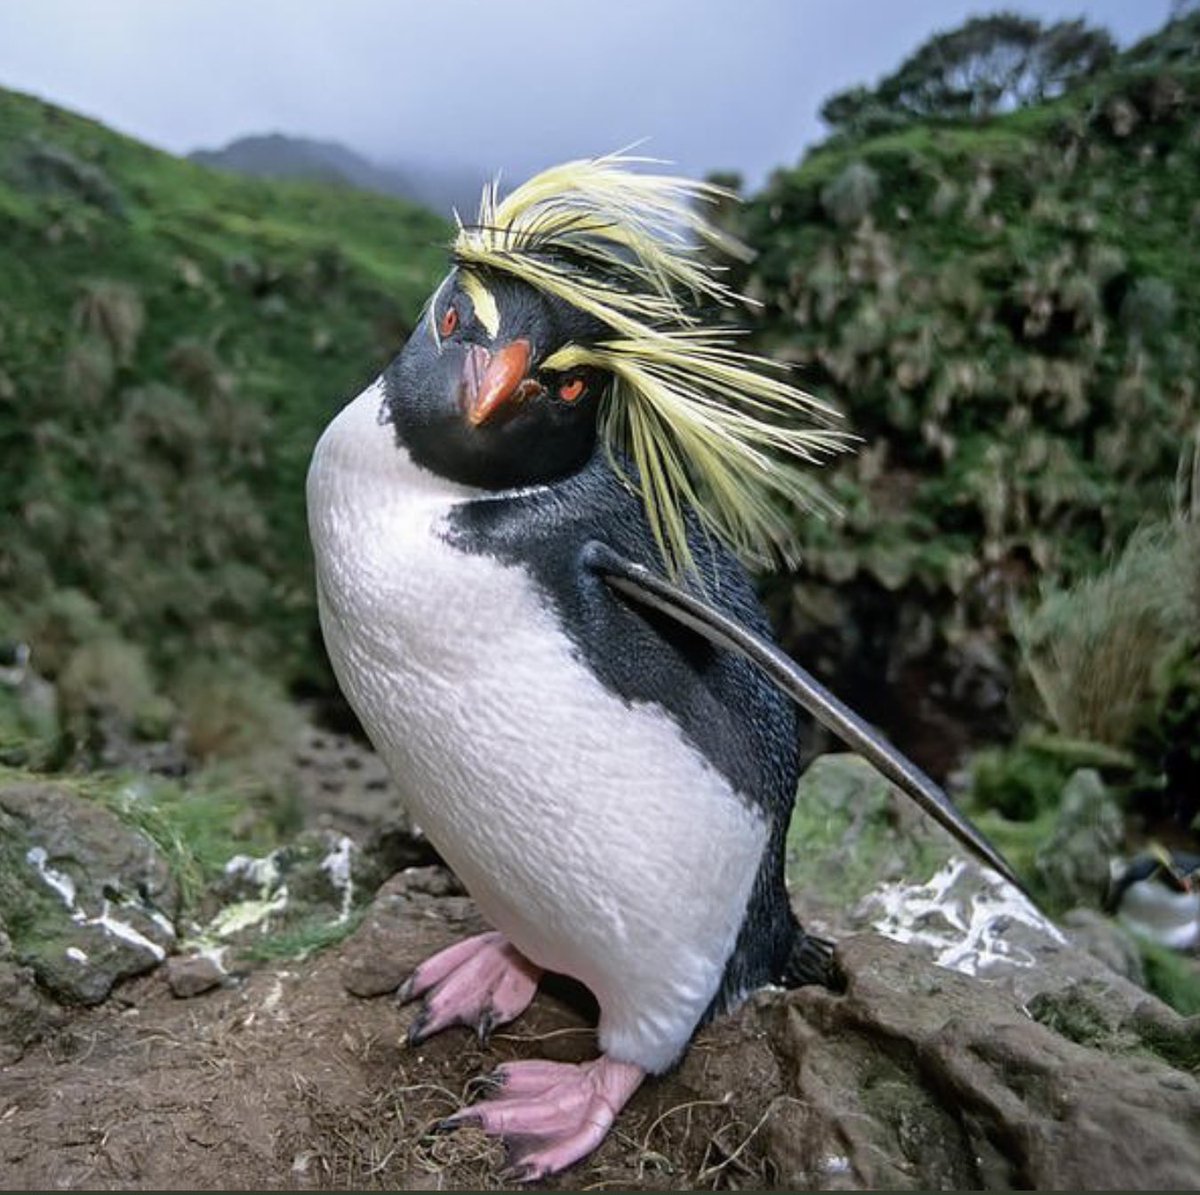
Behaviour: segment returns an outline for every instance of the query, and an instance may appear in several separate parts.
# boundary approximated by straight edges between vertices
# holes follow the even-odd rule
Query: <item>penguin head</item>
[[[750,561],[793,558],[797,510],[837,510],[807,467],[851,446],[833,410],[790,384],[777,365],[746,350],[720,311],[743,303],[714,260],[719,254],[748,260],[751,252],[703,216],[704,205],[733,198],[719,186],[642,170],[647,161],[618,154],[550,167],[501,198],[496,183],[485,187],[475,223],[459,223],[450,249],[455,267],[435,294],[409,343],[384,376],[387,398],[383,416],[410,457],[428,471],[460,483],[498,491],[553,481],[580,469],[600,442],[640,501],[667,573],[678,576],[694,568],[688,530],[693,514],[713,536]]]
[[[418,465],[457,483],[498,490],[552,481],[577,471],[590,457],[596,444],[598,411],[610,378],[605,371],[588,364],[565,365],[572,355],[562,350],[590,345],[606,333],[606,325],[562,300],[499,272],[456,269],[441,284],[409,341],[385,373],[386,415],[402,444]]]
[[[1146,885],[1146,891],[1155,886],[1171,896],[1191,896],[1200,891],[1200,856],[1183,851],[1169,851],[1155,843],[1150,850],[1137,856],[1127,863],[1116,859],[1110,861],[1110,877],[1103,904],[1105,912],[1116,913],[1130,889],[1137,885]]]

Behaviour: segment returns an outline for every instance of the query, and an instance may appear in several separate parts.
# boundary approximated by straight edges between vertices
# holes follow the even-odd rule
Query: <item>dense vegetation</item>
[[[32,642],[37,669],[90,696],[98,689],[134,720],[163,714],[163,694],[202,707],[194,692],[246,691],[250,668],[293,686],[324,677],[313,633],[314,606],[303,512],[303,479],[312,444],[333,411],[397,349],[444,264],[445,227],[434,215],[396,200],[316,185],[245,179],[183,162],[24,95],[0,92],[0,500],[5,530],[0,564],[0,633]]]
[[[760,254],[741,282],[760,303],[757,339],[770,353],[795,364],[808,388],[838,401],[864,447],[837,467],[831,482],[847,513],[842,525],[810,524],[803,571],[771,587],[792,641],[935,768],[948,769],[982,738],[1012,735],[1015,646],[1010,633],[1013,609],[1036,600],[1040,584],[1070,585],[1104,568],[1141,524],[1169,519],[1200,425],[1197,374],[1200,285],[1189,250],[1200,226],[1195,180],[1200,176],[1200,14],[1192,13],[1119,58],[1104,72],[1085,71],[1061,97],[1001,114],[905,116],[886,132],[861,134],[844,127],[795,168],[781,170],[735,219]],[[1170,639],[1177,655],[1196,628],[1177,620]],[[1018,719],[1047,714],[1035,700],[1015,710]],[[1152,700],[1168,701],[1165,681]]]

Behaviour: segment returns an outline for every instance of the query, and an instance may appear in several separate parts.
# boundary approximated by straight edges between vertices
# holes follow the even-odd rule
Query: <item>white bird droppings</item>
[[[336,924],[344,924],[349,918],[353,900],[352,854],[356,846],[348,836],[342,835],[337,845],[320,863],[320,869],[328,874],[331,884],[341,895],[341,905]]]
[[[98,915],[91,917],[77,905],[77,889],[71,877],[49,866],[47,851],[42,847],[31,847],[26,854],[26,860],[37,872],[44,882],[58,894],[63,901],[74,923],[81,926],[94,926],[136,948],[147,951],[160,961],[166,957],[166,950],[125,921],[120,920],[112,915],[110,903],[106,898]],[[174,928],[166,917],[157,910],[142,909],[139,905],[132,905],[153,921],[171,941],[175,936]],[[75,946],[67,949],[68,957],[79,963],[87,963],[89,955]]]
[[[1062,945],[1066,940],[1023,894],[998,876],[975,869],[976,882],[971,882],[966,860],[950,860],[925,884],[908,885],[901,883],[883,885],[867,898],[872,914],[872,927],[885,936],[904,943],[913,943],[931,948],[938,966],[973,976],[981,975],[995,961],[1022,967],[1034,966],[1038,959],[1008,933],[1016,922]]]

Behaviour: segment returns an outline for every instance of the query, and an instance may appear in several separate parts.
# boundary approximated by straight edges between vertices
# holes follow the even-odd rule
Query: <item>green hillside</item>
[[[132,650],[140,674],[145,653],[154,676],[166,680],[198,659],[240,657],[288,682],[304,681],[322,666],[312,635],[314,610],[303,509],[303,479],[312,444],[331,414],[395,352],[444,266],[445,226],[430,213],[393,199],[315,185],[240,178],[176,159],[28,96],[0,91],[0,505],[6,530],[0,556],[0,635],[17,633],[32,640],[40,667],[54,674],[81,640],[98,637]]]
[[[762,303],[756,331],[760,347],[795,364],[806,387],[839,403],[863,449],[838,465],[833,484],[847,512],[843,526],[809,523],[803,572],[773,585],[778,610],[795,644],[933,766],[947,767],[961,755],[964,722],[986,737],[1006,733],[1010,609],[1047,579],[1066,583],[1096,570],[1139,524],[1170,514],[1179,466],[1199,429],[1200,281],[1194,249],[1200,229],[1200,62],[1194,52],[1199,17],[1171,36],[1193,52],[1166,56],[1153,40],[1059,99],[982,121],[921,120],[875,136],[836,136],[775,178],[736,216],[741,232],[760,252],[741,285]]]

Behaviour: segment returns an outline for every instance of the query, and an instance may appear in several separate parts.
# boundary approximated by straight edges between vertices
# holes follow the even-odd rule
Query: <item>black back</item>
[[[770,835],[737,944],[710,1014],[719,1012],[764,983],[800,983],[812,977],[793,974],[806,939],[791,912],[784,881],[784,841],[801,767],[796,708],[744,658],[716,648],[668,616],[626,603],[583,561],[584,547],[600,540],[629,559],[661,572],[661,560],[639,500],[616,474],[602,450],[597,450],[582,471],[528,493],[500,493],[457,507],[447,534],[456,547],[523,567],[542,588],[579,655],[608,688],[629,702],[655,702],[675,719],[690,742],[768,822]],[[733,555],[693,525],[689,531],[703,598],[761,635],[772,634],[748,575]]]

